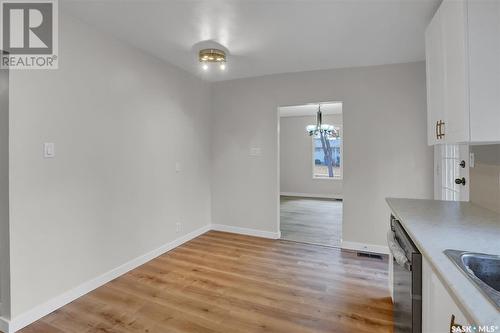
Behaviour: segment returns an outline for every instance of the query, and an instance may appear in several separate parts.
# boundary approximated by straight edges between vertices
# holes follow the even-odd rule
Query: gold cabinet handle
[[[453,313],[451,316],[450,324],[450,328],[449,332],[452,333],[460,332],[463,331],[464,327],[463,325],[458,325],[460,324],[455,323],[455,316]]]
[[[436,133],[437,139],[442,139],[445,135],[443,127],[445,124],[445,122],[441,120],[439,120],[436,124]]]

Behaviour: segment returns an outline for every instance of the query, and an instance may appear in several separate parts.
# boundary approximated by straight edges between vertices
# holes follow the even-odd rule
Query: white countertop
[[[387,201],[394,215],[401,223],[420,251],[431,265],[470,320],[479,325],[500,325],[500,312],[455,265],[443,252],[446,249],[454,249],[500,255],[500,214],[483,208],[468,202],[457,202],[430,200],[406,199],[388,198]]]

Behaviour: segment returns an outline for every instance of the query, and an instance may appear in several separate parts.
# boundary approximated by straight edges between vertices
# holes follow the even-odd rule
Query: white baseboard
[[[330,195],[326,194],[316,194],[306,193],[286,192],[280,192],[281,197],[282,196],[298,197],[315,198],[319,198],[338,199],[343,199],[343,198],[342,194],[334,194]]]
[[[210,226],[207,225],[162,246],[144,255],[138,257],[98,277],[84,283],[79,286],[36,307],[16,317],[9,320],[0,317],[0,329],[5,333],[12,333],[17,331],[52,312],[78,298],[135,268],[157,257],[210,230]]]
[[[382,254],[389,254],[389,250],[387,246],[375,245],[371,244],[367,244],[355,242],[342,241],[341,247],[342,249],[359,251],[366,252]]]
[[[273,232],[254,229],[244,228],[218,224],[211,224],[211,230],[221,231],[226,232],[246,235],[272,239],[279,239],[281,236],[281,232]]]

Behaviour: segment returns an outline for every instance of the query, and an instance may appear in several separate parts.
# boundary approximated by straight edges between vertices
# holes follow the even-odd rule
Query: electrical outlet
[[[177,233],[181,232],[181,228],[182,226],[180,222],[177,222],[176,225],[176,233]]]

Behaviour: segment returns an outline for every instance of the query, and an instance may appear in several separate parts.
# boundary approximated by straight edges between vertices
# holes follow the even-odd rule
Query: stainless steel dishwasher
[[[394,307],[393,312],[395,333],[422,333],[422,261],[421,254],[408,235],[398,220],[391,216],[391,227],[392,235],[389,235],[389,246],[393,255],[393,287]],[[391,245],[391,236],[393,241]]]

